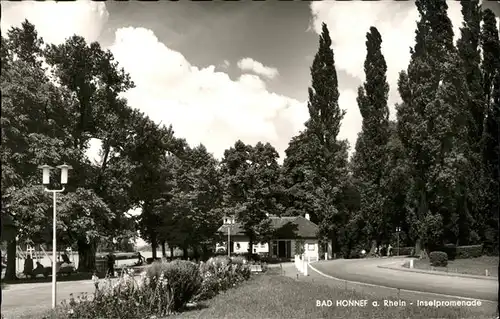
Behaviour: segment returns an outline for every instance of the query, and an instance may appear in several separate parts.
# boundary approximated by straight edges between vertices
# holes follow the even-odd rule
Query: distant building
[[[304,216],[286,217],[269,216],[273,230],[273,239],[266,243],[253,243],[253,253],[268,253],[274,258],[292,259],[300,250],[298,245],[303,245],[302,252],[314,259],[319,258],[318,226],[309,220],[309,215]],[[225,238],[227,238],[229,228],[230,236],[230,248],[232,253],[241,254],[248,252],[249,240],[240,224],[236,222],[232,216],[227,216],[223,218],[223,224],[217,231]],[[227,245],[227,241],[216,245],[216,250],[226,249]]]

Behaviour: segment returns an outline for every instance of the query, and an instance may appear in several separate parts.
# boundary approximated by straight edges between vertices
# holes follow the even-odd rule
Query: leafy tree
[[[174,246],[178,246],[187,251],[188,246],[194,249],[195,257],[199,257],[198,247],[202,249],[205,257],[208,253],[208,245],[214,245],[214,237],[222,218],[222,214],[219,209],[221,202],[221,195],[220,179],[217,162],[202,144],[194,148],[187,147],[180,158],[172,158],[174,165],[174,184],[171,199],[167,205],[163,217],[163,223],[162,232],[172,251]]]
[[[260,143],[253,147],[238,140],[234,146],[225,151],[221,166],[223,197],[222,205],[224,214],[231,215],[239,222],[249,238],[249,253],[252,253],[252,247],[254,243],[266,241],[272,231],[267,214],[280,214],[280,206],[275,197],[276,190],[275,186],[279,180],[279,166],[277,162],[278,154],[274,148],[268,143],[264,144]]]
[[[463,172],[467,177],[466,183],[467,209],[471,214],[470,218],[464,214],[459,214],[458,224],[459,230],[459,241],[463,244],[477,243],[479,237],[476,231],[481,228],[479,215],[484,214],[484,185],[485,183],[482,165],[482,142],[484,126],[485,112],[485,106],[484,93],[482,85],[482,76],[480,67],[481,61],[481,56],[479,51],[480,39],[480,25],[482,12],[478,1],[461,1],[462,9],[464,20],[461,30],[461,36],[457,43],[457,49],[465,70],[468,96],[467,105],[467,113],[468,141],[469,151],[467,155],[470,162],[468,170]]]
[[[389,139],[386,148],[386,162],[384,165],[384,174],[381,181],[382,192],[386,198],[385,205],[385,211],[391,212],[387,220],[389,225],[394,226],[390,231],[390,243],[394,246],[397,241],[397,235],[395,232],[395,227],[401,227],[401,232],[400,237],[406,237],[409,227],[406,216],[407,210],[407,198],[412,194],[408,190],[412,188],[413,183],[407,156],[404,146],[398,135],[397,129],[398,123],[391,121],[389,123]],[[401,245],[409,244],[411,243],[400,242]]]
[[[415,48],[411,50],[411,60],[407,73],[401,72],[398,85],[403,104],[397,106],[398,116],[398,129],[400,137],[408,154],[411,173],[414,183],[410,198],[408,215],[410,227],[410,236],[416,240],[416,253],[420,252],[421,244],[426,248],[432,245],[440,245],[443,238],[432,237],[433,242],[429,242],[426,234],[433,225],[426,223],[436,214],[440,215],[445,229],[442,236],[458,240],[459,232],[456,222],[462,213],[465,219],[470,218],[465,201],[466,172],[469,164],[466,145],[468,132],[466,125],[467,113],[465,112],[468,101],[464,70],[453,44],[453,34],[451,22],[447,15],[447,5],[445,0],[431,1],[417,0],[416,5],[421,17],[417,24]]]
[[[52,71],[53,79],[76,98],[64,106],[67,112],[65,116],[53,114],[56,123],[66,123],[68,146],[78,156],[77,160],[71,163],[74,169],[71,182],[66,189],[83,197],[73,199],[71,212],[92,210],[91,222],[81,216],[61,216],[71,222],[71,226],[77,232],[69,236],[77,241],[79,256],[79,270],[86,271],[94,268],[96,246],[99,241],[114,234],[112,229],[117,229],[117,222],[123,218],[123,213],[129,210],[130,205],[116,205],[117,201],[112,201],[113,196],[105,192],[110,191],[110,184],[114,182],[115,190],[125,188],[130,182],[123,173],[130,172],[130,169],[123,165],[119,166],[125,169],[118,179],[106,180],[107,171],[119,155],[118,149],[123,146],[128,134],[125,124],[130,113],[130,109],[119,95],[134,86],[129,76],[115,61],[111,52],[102,50],[97,42],[87,44],[83,38],[75,35],[61,45],[49,45],[44,51],[44,56]],[[101,140],[103,147],[101,163],[91,163],[84,155],[92,138]],[[102,203],[99,208],[92,206],[96,203]],[[87,196],[94,197],[92,205]],[[116,227],[109,227],[112,223]],[[122,185],[117,187],[116,183]],[[123,199],[125,192],[121,195]]]
[[[96,42],[88,46],[82,38],[75,36],[59,46],[49,45],[44,48],[43,40],[38,37],[34,26],[25,20],[20,28],[12,28],[7,34],[7,39],[2,38],[2,54],[8,63],[2,63],[2,101],[7,110],[2,117],[2,134],[3,160],[9,168],[2,176],[2,186],[5,190],[4,194],[13,193],[18,196],[14,206],[8,202],[15,197],[6,195],[2,199],[2,204],[9,206],[10,212],[17,215],[16,221],[23,223],[20,229],[23,238],[45,243],[50,236],[49,226],[41,229],[40,225],[50,224],[51,206],[48,196],[41,188],[33,194],[32,186],[39,183],[40,173],[37,166],[41,164],[55,165],[65,163],[73,166],[70,183],[66,186],[68,193],[60,197],[58,228],[59,242],[70,245],[77,241],[80,255],[79,270],[88,270],[94,267],[96,242],[100,239],[115,235],[118,228],[127,229],[132,225],[123,219],[123,213],[130,208],[130,201],[124,200],[127,186],[131,183],[126,177],[131,168],[120,157],[120,150],[128,139],[127,123],[131,110],[118,95],[133,86],[128,76],[116,65],[110,52],[104,52]],[[84,156],[91,138],[97,138],[103,141],[103,160],[99,163],[92,163]],[[24,209],[39,203],[45,203],[43,210]],[[44,59],[50,67],[50,77],[40,62]]]
[[[161,215],[161,209],[166,202],[170,200],[171,196],[173,173],[171,169],[166,163],[167,152],[173,153],[182,151],[184,142],[176,139],[173,132],[172,127],[166,127],[155,123],[150,119],[141,113],[136,113],[133,126],[136,133],[130,137],[127,148],[124,152],[132,164],[132,184],[129,195],[133,205],[142,209],[142,212],[138,219],[138,224],[141,235],[141,237],[152,245],[153,258],[156,258],[156,250],[158,246],[159,234],[162,220]]]
[[[43,40],[39,38],[32,24],[25,21],[20,28],[11,28],[7,33],[7,38],[2,38],[2,74],[1,78],[2,100],[2,116],[1,120],[2,130],[2,214],[8,214],[13,217],[13,223],[18,229],[20,240],[41,238],[45,230],[39,226],[47,224],[50,220],[48,212],[50,201],[39,185],[40,172],[37,165],[74,159],[74,154],[63,151],[64,143],[64,127],[55,131],[50,120],[50,113],[62,105],[68,97],[65,93],[52,85],[41,68],[40,53]],[[6,272],[6,279],[14,279],[15,273],[16,241],[12,239],[8,244],[8,260]],[[19,47],[24,47],[21,54]]]
[[[386,78],[387,66],[381,51],[382,38],[376,27],[371,27],[366,37],[367,54],[364,66],[366,75],[366,79],[364,85],[358,89],[358,95],[357,102],[363,119],[362,124],[362,132],[358,136],[355,154],[352,161],[354,178],[358,180],[361,198],[361,215],[365,223],[364,232],[370,241],[374,239],[379,242],[388,237],[388,213],[385,209],[385,203],[386,199],[381,184],[384,173],[383,167],[387,161],[386,145],[389,138],[389,109],[387,103],[389,88]]]
[[[484,97],[486,102],[486,115],[483,136],[483,151],[485,183],[487,192],[485,197],[486,205],[482,218],[484,227],[482,227],[481,234],[485,242],[485,248],[490,252],[498,254],[498,225],[500,204],[499,191],[500,147],[500,138],[499,134],[500,120],[500,46],[499,33],[494,13],[488,9],[483,13],[483,26],[481,32],[481,44],[483,55],[482,68]]]
[[[287,187],[287,192],[292,198],[298,196],[306,200],[301,209],[310,209],[311,220],[319,223],[322,241],[326,242],[331,241],[338,251],[336,241],[345,212],[339,211],[348,178],[347,164],[348,160],[347,151],[348,147],[347,142],[337,140],[342,118],[346,113],[339,108],[338,101],[339,94],[337,77],[333,52],[331,48],[332,43],[327,26],[323,24],[319,42],[319,49],[315,56],[311,69],[312,85],[309,89],[308,109],[310,118],[305,124],[307,129],[290,143],[285,161],[285,174],[289,175]]]

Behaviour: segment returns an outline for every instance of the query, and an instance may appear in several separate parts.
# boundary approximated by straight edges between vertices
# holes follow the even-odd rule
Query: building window
[[[239,250],[241,248],[240,243],[236,243],[236,249]]]
[[[278,245],[277,241],[273,241],[272,244],[272,254],[273,256],[277,256],[278,254]]]
[[[314,251],[315,249],[315,244],[308,244],[308,250],[310,251]]]

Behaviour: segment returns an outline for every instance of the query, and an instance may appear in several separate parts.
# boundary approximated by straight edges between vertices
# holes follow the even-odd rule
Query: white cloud
[[[158,40],[154,33],[149,29],[128,27],[117,30],[114,43],[110,48],[117,60],[131,75],[137,87],[124,94],[131,105],[139,108],[156,120],[172,124],[178,136],[184,137],[192,144],[202,143],[217,156],[221,156],[223,152],[238,139],[253,144],[261,140],[270,142],[274,145],[286,145],[290,137],[300,129],[304,119],[299,124],[291,112],[281,112],[289,108],[295,109],[303,107],[303,103],[268,91],[264,82],[256,75],[244,74],[237,80],[231,80],[226,73],[215,71],[215,67],[199,68],[193,65],[180,53],[169,48]],[[292,123],[290,131],[285,137],[276,131],[277,121],[286,121]],[[136,57],[148,57],[139,59]]]
[[[42,3],[33,1],[25,2],[2,2],[2,14],[1,27],[4,31],[8,29],[12,26],[19,26],[26,18],[35,25],[39,34],[44,38],[45,42],[57,44],[64,42],[65,39],[75,34],[82,36],[88,41],[96,41],[101,33],[103,25],[107,22],[109,15],[104,2],[85,1],[65,2],[46,1]]]
[[[158,40],[153,31],[142,28],[129,27],[116,30],[114,43],[108,48],[114,53],[116,59],[131,75],[137,87],[124,94],[130,105],[143,111],[158,123],[172,124],[177,136],[186,138],[191,145],[202,143],[218,157],[238,139],[253,145],[259,141],[269,142],[275,146],[282,155],[287,146],[289,139],[301,129],[307,116],[307,109],[303,102],[270,92],[260,77],[256,75],[244,74],[234,81],[225,72],[216,72],[214,66],[202,68],[193,65],[179,52],[172,50]],[[89,41],[98,40],[100,33],[108,18],[105,3],[83,1],[70,3],[24,2],[8,6],[3,13],[2,25],[18,24],[26,18],[34,23],[40,35],[49,41],[59,43],[74,33],[84,36]],[[98,152],[101,142],[93,139],[90,144],[89,157],[99,160]],[[278,72],[261,65],[254,72],[270,76]],[[225,61],[224,65],[229,65],[229,61]]]
[[[406,3],[400,4],[393,2],[349,2],[321,1],[311,3],[311,11],[313,15],[313,29],[317,34],[321,34],[321,23],[325,22],[328,26],[332,39],[336,62],[336,67],[345,71],[351,75],[362,80],[365,78],[363,66],[366,55],[366,34],[371,26],[377,27],[383,38],[382,50],[388,65],[388,80],[390,84],[396,84],[399,72],[407,67],[410,57],[410,49],[414,44],[416,22],[418,18],[418,13],[415,6],[408,7]],[[449,7],[448,13],[453,23],[455,39],[459,38],[462,19],[459,2],[448,2]]]
[[[251,71],[255,73],[265,77],[269,79],[272,79],[276,77],[279,73],[277,69],[263,65],[262,63],[254,60],[251,58],[247,57],[238,61],[238,66],[241,70],[246,71]]]
[[[333,42],[332,47],[334,51],[337,70],[342,70],[354,77],[360,79],[360,83],[365,80],[364,67],[364,61],[366,57],[366,34],[371,26],[377,27],[383,38],[382,50],[388,66],[387,78],[390,86],[389,103],[392,118],[395,114],[394,103],[400,100],[397,90],[397,81],[399,72],[406,69],[410,59],[410,49],[414,44],[416,22],[419,18],[417,9],[413,4],[410,8],[406,2],[370,1],[349,2],[329,1],[313,1],[310,6],[311,12],[313,16],[312,27],[317,34],[321,34],[321,25],[324,21],[327,25]],[[353,151],[357,135],[361,128],[361,122],[362,118],[359,113],[354,91],[349,90],[340,92],[341,96],[339,101],[340,107],[347,110],[346,117],[343,122],[340,135],[349,139]],[[459,37],[462,20],[459,2],[450,1],[448,13],[453,23],[455,40]]]
[[[339,106],[346,111],[339,133],[339,139],[347,139],[350,144],[350,154],[352,154],[355,148],[355,145],[358,133],[361,129],[362,118],[358,108],[356,100],[357,94],[355,90],[352,90],[344,90],[340,92],[339,101]]]

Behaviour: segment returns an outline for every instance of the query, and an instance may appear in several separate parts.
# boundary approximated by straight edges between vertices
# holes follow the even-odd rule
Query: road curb
[[[401,265],[399,266],[385,266],[377,265],[378,268],[400,271],[418,273],[433,275],[442,276],[452,277],[465,278],[484,280],[498,281],[498,277],[484,276],[479,276],[463,274],[449,273],[437,271],[428,271],[416,269],[415,268],[411,269],[406,268]]]
[[[458,299],[467,300],[471,301],[478,300],[482,302],[493,303],[498,303],[498,301],[481,299],[467,297],[451,295],[424,291],[418,290],[402,289],[389,286],[380,285],[361,282],[343,279],[331,276],[322,272],[317,269],[311,264],[308,266],[314,271],[324,277],[339,281],[347,282],[348,283],[361,285],[373,287],[377,287],[395,290],[399,290],[403,292],[415,293],[416,294],[431,295],[440,296],[450,298]]]

